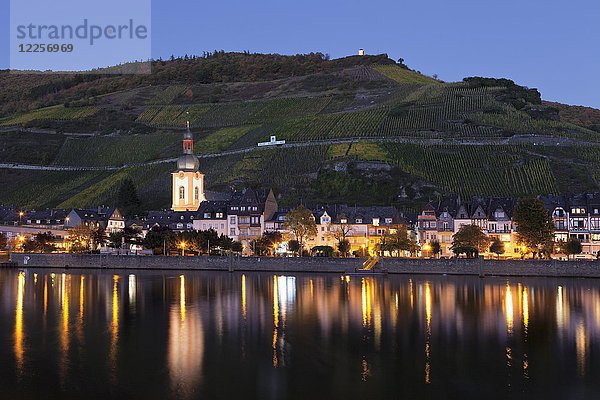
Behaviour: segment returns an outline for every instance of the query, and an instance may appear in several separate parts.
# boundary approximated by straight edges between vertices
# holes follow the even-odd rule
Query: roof
[[[106,207],[102,206],[95,209],[74,209],[70,212],[75,212],[81,220],[106,221],[112,217],[118,209],[114,207]],[[123,218],[122,215],[118,217]]]
[[[347,219],[348,223],[372,223],[374,219],[379,219],[381,224],[385,224],[385,220],[391,218],[394,224],[405,222],[400,216],[395,207],[391,206],[359,206],[337,205],[322,207],[313,211],[313,215],[318,219],[326,212],[332,219],[333,223],[340,223],[343,218]],[[357,220],[363,221],[361,222],[357,222]]]

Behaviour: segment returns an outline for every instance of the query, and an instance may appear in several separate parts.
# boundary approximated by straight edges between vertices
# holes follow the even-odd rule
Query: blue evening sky
[[[337,57],[354,54],[362,47],[370,54],[387,53],[394,59],[402,57],[409,66],[430,75],[437,73],[442,80],[453,81],[475,75],[510,78],[521,84],[540,89],[544,99],[600,108],[600,22],[600,0],[371,0],[367,1],[345,0],[220,0],[216,1],[192,0],[153,0],[152,49],[154,58],[196,53],[216,49],[230,51],[272,52],[290,54],[318,51]],[[0,0],[0,68],[8,68],[9,0]]]

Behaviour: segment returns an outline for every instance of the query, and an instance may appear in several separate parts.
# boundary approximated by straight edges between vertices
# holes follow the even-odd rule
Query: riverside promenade
[[[95,269],[130,270],[164,270],[179,271],[194,270],[217,271],[259,271],[283,273],[346,273],[361,268],[365,259],[355,258],[336,258],[314,257],[295,258],[204,256],[196,257],[158,256],[123,256],[88,254],[56,254],[12,253],[9,260],[18,268]],[[518,260],[444,259],[383,258],[376,267],[391,274],[469,275],[488,276],[532,276],[600,278],[600,262],[596,261]]]

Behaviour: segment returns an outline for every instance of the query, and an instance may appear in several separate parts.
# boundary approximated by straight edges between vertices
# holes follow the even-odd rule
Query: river
[[[600,281],[579,279],[412,276],[362,277],[333,274],[298,274],[195,272],[122,272],[33,269],[20,270],[0,270],[0,399],[287,399],[546,398],[567,399],[600,398]]]

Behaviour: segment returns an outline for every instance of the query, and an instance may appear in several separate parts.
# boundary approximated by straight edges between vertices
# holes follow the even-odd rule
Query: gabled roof
[[[264,211],[265,204],[269,196],[272,192],[272,189],[253,189],[249,188],[242,191],[234,192],[229,203],[230,206],[256,206],[260,212]]]
[[[205,201],[201,203],[194,219],[204,219],[204,214],[210,214],[210,218],[214,218],[216,213],[221,213],[222,215],[221,219],[225,219],[227,216],[227,212],[229,203],[226,201]]]
[[[318,221],[325,212],[332,218],[332,223],[341,223],[341,220],[345,218],[349,224],[354,223],[358,220],[361,220],[363,224],[371,224],[375,218],[379,219],[381,224],[385,224],[385,220],[391,218],[393,223],[395,224],[404,222],[395,207],[391,206],[359,206],[336,205],[330,206],[322,207],[313,211],[313,214]]]
[[[106,207],[102,206],[95,209],[74,209],[70,212],[75,212],[81,220],[94,221],[107,221],[119,210],[115,207]],[[124,219],[119,211],[119,215],[118,219]]]

